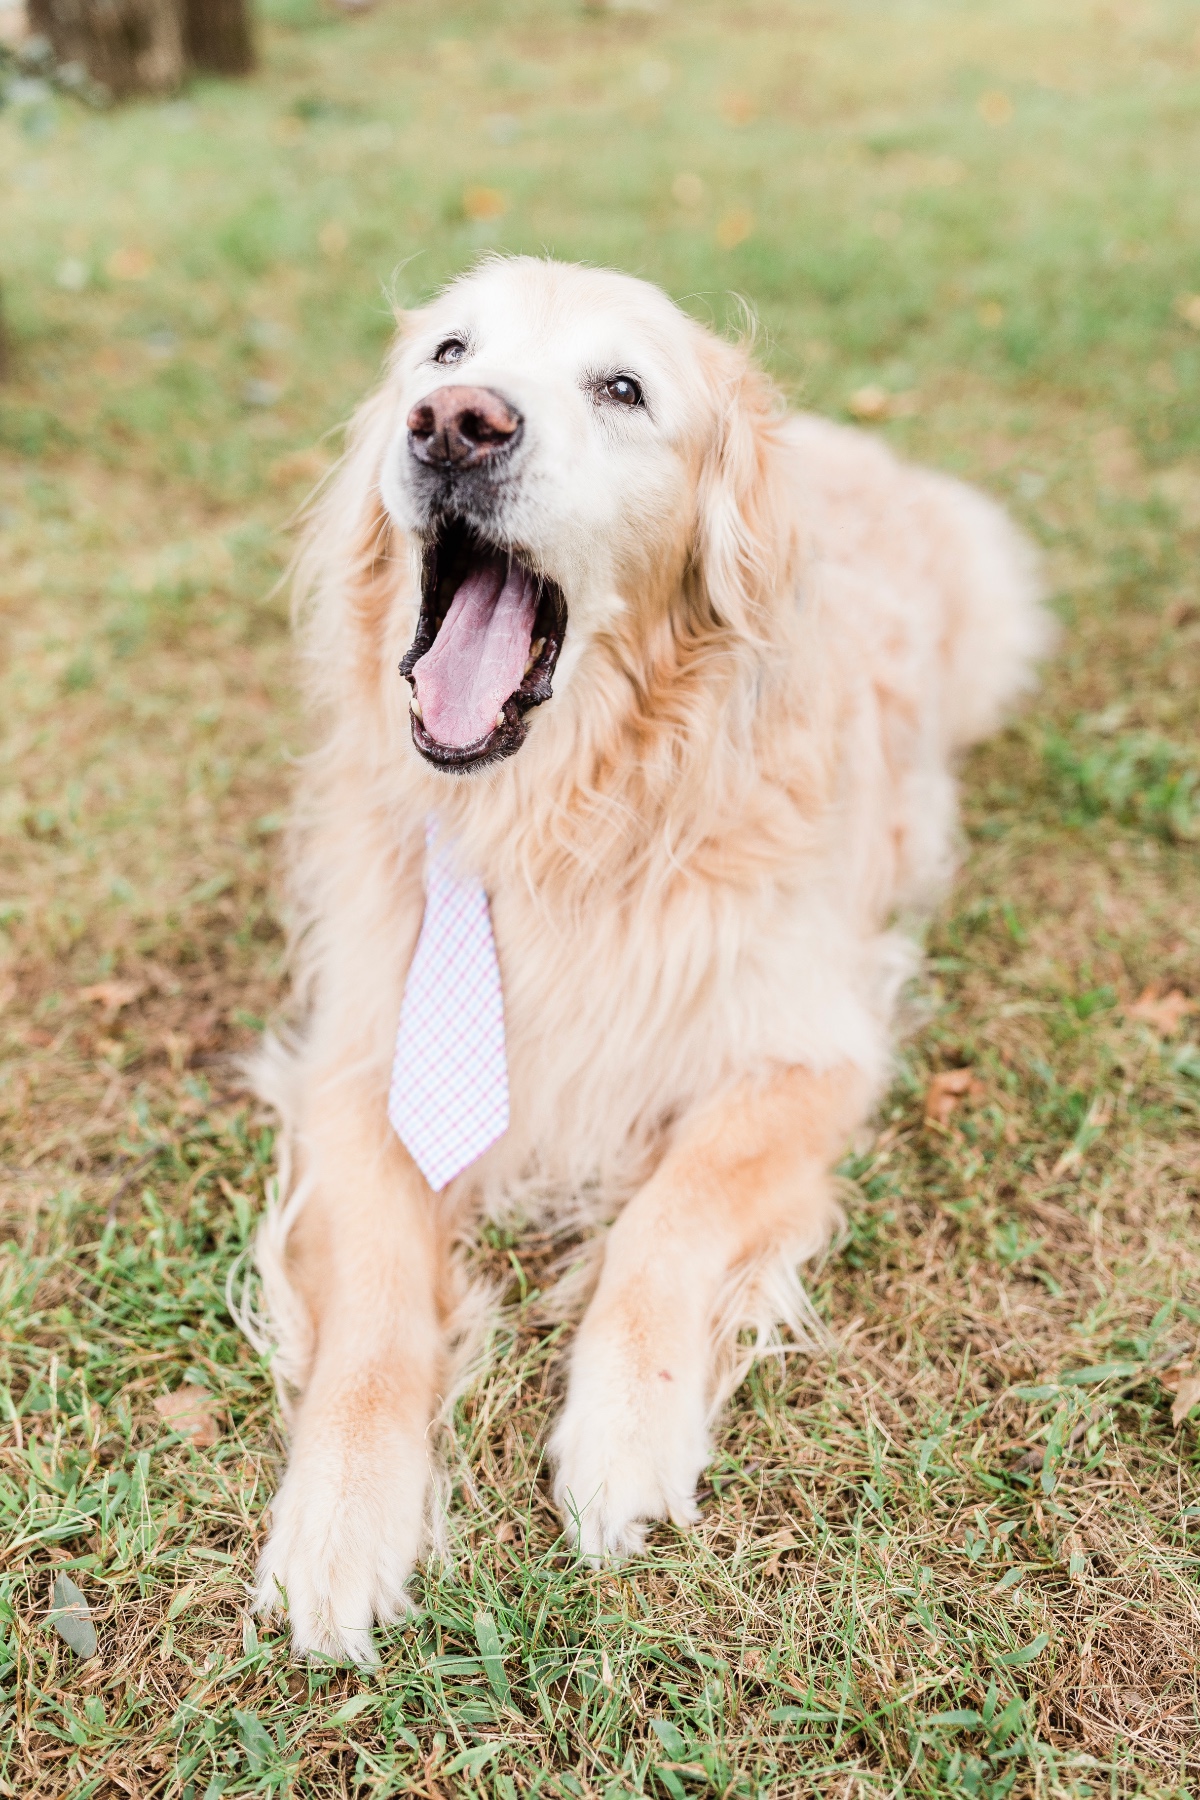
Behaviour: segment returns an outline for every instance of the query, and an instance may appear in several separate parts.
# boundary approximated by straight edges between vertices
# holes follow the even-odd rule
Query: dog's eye
[[[620,375],[611,378],[604,383],[601,391],[606,398],[621,406],[629,408],[636,408],[644,406],[644,397],[642,387],[633,377]]]
[[[434,354],[433,361],[439,364],[452,364],[461,361],[467,354],[467,345],[461,338],[452,337],[443,341],[438,347]]]

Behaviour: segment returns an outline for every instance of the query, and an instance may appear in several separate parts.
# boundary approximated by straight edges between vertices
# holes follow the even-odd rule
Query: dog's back
[[[954,755],[990,734],[1034,683],[1036,662],[1053,640],[1052,622],[1043,605],[1034,552],[1001,509],[982,493],[954,479],[901,461],[877,438],[814,416],[802,414],[787,421],[797,505],[807,522],[810,563],[805,586],[833,644],[830,675],[843,689],[843,715],[854,720],[846,746],[849,840],[859,847],[849,883],[867,922],[936,899],[952,868],[955,812]]]

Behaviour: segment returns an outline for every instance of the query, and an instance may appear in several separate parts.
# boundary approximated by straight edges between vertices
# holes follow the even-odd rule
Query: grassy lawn
[[[24,91],[0,115],[0,271],[15,360],[0,400],[0,1190],[0,1794],[11,1796],[621,1796],[1200,1796],[1200,1411],[1173,1423],[1174,1393],[1200,1353],[1200,1010],[1200,751],[1200,18],[1193,0],[674,0],[657,11],[587,12],[573,0],[390,0],[358,20],[332,16],[315,0],[266,0],[260,77],[103,115]],[[442,1433],[452,1487],[447,1556],[413,1582],[419,1611],[384,1641],[381,1676],[290,1665],[283,1640],[248,1620],[247,1586],[283,1447],[269,1373],[226,1313],[225,1278],[249,1242],[272,1162],[271,1123],[241,1089],[236,1058],[286,1000],[274,893],[290,760],[303,746],[281,589],[290,520],[380,363],[391,315],[488,247],[551,251],[643,272],[721,326],[744,294],[760,314],[762,355],[794,401],[846,416],[856,408],[903,451],[977,480],[1005,499],[1043,548],[1064,642],[1035,708],[966,768],[963,878],[937,921],[879,1133],[844,1164],[849,1235],[809,1280],[831,1347],[760,1363],[728,1413],[695,1533],[657,1529],[645,1560],[593,1574],[562,1554],[539,1449],[560,1387],[564,1330],[544,1301],[554,1247],[514,1228],[479,1250],[503,1294],[489,1365]],[[94,1608],[100,1655],[80,1663],[48,1620],[55,1571],[74,1578]],[[157,1403],[183,1384],[206,1390],[211,1442],[196,1444]]]

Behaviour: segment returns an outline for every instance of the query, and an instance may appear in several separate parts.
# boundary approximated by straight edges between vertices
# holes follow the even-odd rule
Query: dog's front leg
[[[303,1123],[303,1144],[309,1192],[293,1234],[288,1276],[310,1315],[315,1336],[311,1372],[300,1403],[287,1474],[272,1506],[273,1526],[259,1567],[258,1606],[271,1612],[286,1598],[295,1649],[372,1661],[371,1621],[390,1622],[405,1609],[404,1583],[421,1548],[429,1473],[427,1441],[443,1347],[438,1307],[440,1252],[433,1197],[387,1122],[384,1097],[345,1073],[313,1083]]]
[[[550,1447],[557,1466],[556,1494],[569,1531],[584,1555],[597,1558],[637,1551],[644,1542],[646,1521],[667,1517],[684,1524],[696,1517],[695,1484],[708,1458],[717,1311],[732,1279],[774,1253],[802,1256],[821,1246],[836,1214],[827,1173],[868,1106],[868,1084],[859,1070],[846,1066],[819,1075],[794,1067],[759,1085],[745,1084],[689,1121],[647,1184],[628,1205],[610,1232],[601,1278],[573,1350],[567,1401]]]

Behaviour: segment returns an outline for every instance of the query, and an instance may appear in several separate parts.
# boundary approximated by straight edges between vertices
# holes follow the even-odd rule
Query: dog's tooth
[[[495,726],[498,730],[505,725],[506,721],[504,712],[500,711],[497,715],[495,721]]]
[[[410,704],[410,711],[412,715],[419,720],[423,720],[423,715],[419,700],[414,694]]]
[[[530,666],[539,658],[545,646],[545,638],[542,637],[535,640],[531,646]]]

